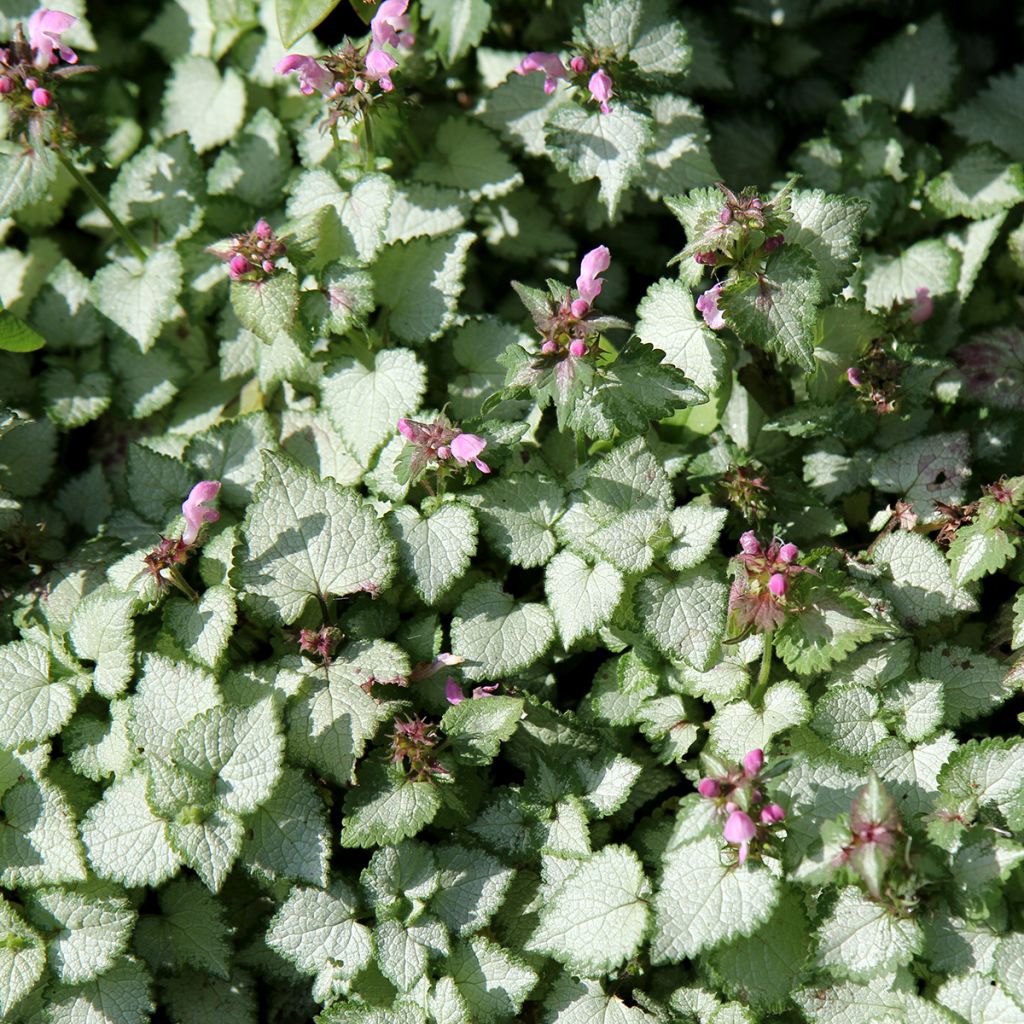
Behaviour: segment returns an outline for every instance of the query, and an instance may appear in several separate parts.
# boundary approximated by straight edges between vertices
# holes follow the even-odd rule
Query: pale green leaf
[[[673,581],[659,576],[646,577],[636,588],[635,609],[645,631],[665,656],[676,661],[684,661],[700,671],[709,668],[718,651],[725,628],[728,588],[720,574],[693,569],[680,572]]]
[[[203,479],[220,481],[222,486],[218,496],[219,501],[236,508],[244,508],[252,500],[252,491],[261,474],[261,451],[276,448],[272,425],[265,412],[256,412],[222,422],[192,438],[186,450],[186,458],[199,472]]]
[[[561,515],[565,502],[565,494],[555,479],[547,475],[526,472],[502,477],[486,484],[479,491],[481,498],[478,508],[481,529],[488,544],[507,561],[525,568],[531,568],[545,564],[557,550],[557,541],[552,528]]]
[[[447,969],[458,991],[471,1013],[474,1024],[488,1024],[517,1016],[524,1000],[537,981],[537,973],[520,959],[488,939],[478,936],[461,943],[448,960]]]
[[[928,183],[926,193],[933,204],[948,217],[964,216],[973,219],[989,217],[1024,201],[1024,171],[1019,164],[1008,164],[1004,156],[988,144],[972,147],[958,157],[949,168]]]
[[[164,611],[164,625],[184,653],[207,668],[216,669],[227,653],[227,646],[236,622],[236,613],[234,593],[228,586],[216,585],[205,590],[197,602],[176,597],[167,602]]]
[[[492,15],[491,3],[486,0],[423,0],[423,10],[430,22],[431,28],[437,37],[437,50],[446,65],[450,65],[477,46],[490,22]]]
[[[883,693],[883,705],[885,714],[893,723],[896,731],[905,739],[912,742],[926,739],[940,727],[944,717],[944,690],[941,682],[929,679],[903,680],[890,684]]]
[[[257,208],[275,206],[292,167],[291,152],[287,135],[282,125],[268,108],[262,106],[232,140],[230,146],[219,154],[208,174],[209,189],[212,195],[229,195]]]
[[[746,700],[737,701],[720,708],[711,720],[710,741],[715,750],[728,760],[739,761],[750,749],[770,749],[773,738],[786,730],[805,723],[811,716],[811,704],[804,689],[793,681],[782,681],[769,687],[763,696],[760,708],[755,708]]]
[[[53,151],[47,146],[33,147],[11,140],[0,140],[0,217],[9,217],[14,211],[44,197],[57,174],[58,164]]]
[[[953,1011],[968,1024],[1019,1024],[1021,1017],[1021,1009],[1007,994],[1004,988],[996,981],[976,973],[945,980],[934,995],[939,1003]]]
[[[413,835],[432,820],[441,807],[441,797],[436,784],[429,780],[421,781],[408,780],[400,770],[371,763],[360,772],[360,785],[349,790],[346,795],[344,808],[345,812],[341,835],[341,846],[346,847],[366,847],[396,842]]]
[[[48,998],[47,1024],[147,1024],[155,1007],[150,994],[150,979],[146,970],[138,961],[126,956],[118,961],[110,970],[95,979],[76,986],[60,986],[51,991]]]
[[[1013,695],[1014,682],[1007,678],[1007,666],[993,657],[963,646],[943,644],[922,652],[919,662],[919,670],[926,677],[940,681],[944,690],[945,720],[948,725],[954,726],[989,713]]]
[[[126,465],[126,482],[132,505],[139,514],[153,523],[162,526],[180,512],[182,503],[186,500],[195,480],[184,463],[140,444],[133,444],[128,450]]]
[[[956,290],[960,267],[960,256],[940,239],[927,239],[914,243],[894,256],[867,254],[862,261],[866,303],[869,309],[883,311],[894,304],[912,300],[919,288],[926,287],[933,296],[947,294]]]
[[[858,686],[843,686],[830,689],[816,703],[812,726],[817,732],[842,752],[856,756],[865,756],[889,734],[879,715],[879,700],[876,694],[864,687]]]
[[[275,0],[276,20],[280,39],[285,48],[291,47],[303,36],[318,26],[336,6],[335,0]]]
[[[811,190],[796,190],[792,195],[793,226],[786,231],[786,245],[793,244],[804,248],[813,255],[815,268],[820,278],[823,292],[827,295],[836,294],[847,283],[859,253],[858,243],[867,206],[862,200],[846,196],[830,195],[819,189]]]
[[[43,740],[59,732],[73,712],[78,700],[78,693],[70,678],[56,678],[47,649],[27,641],[17,641],[0,648],[0,747],[15,748],[24,743]]]
[[[4,942],[0,949],[0,1014],[6,1020],[10,1011],[31,991],[43,974],[47,960],[47,947],[43,940],[21,917],[13,904],[0,900],[0,928],[4,936]]]
[[[665,556],[666,563],[673,569],[682,570],[694,567],[702,563],[713,551],[728,514],[725,509],[696,500],[675,509],[670,513],[669,522],[673,538],[672,543]]]
[[[148,351],[152,346],[162,326],[173,316],[183,276],[181,258],[174,249],[163,248],[154,250],[143,263],[133,257],[124,257],[105,266],[97,272],[93,280],[92,302],[100,312],[136,341],[142,351]]]
[[[164,119],[166,132],[169,136],[186,130],[196,151],[201,154],[232,139],[243,123],[246,101],[245,81],[239,73],[229,66],[222,75],[215,63],[207,58],[187,55],[172,65],[172,74],[164,96]]]
[[[571,551],[562,551],[549,562],[545,574],[545,592],[563,645],[567,650],[579,638],[591,633],[608,621],[618,604],[623,592],[622,576],[615,567],[605,562],[598,562],[593,567]]]
[[[435,848],[438,861],[441,866],[437,889],[430,901],[430,910],[456,935],[468,935],[484,929],[501,904],[512,882],[514,873],[495,858],[479,850],[453,845],[442,845]]]
[[[477,523],[472,510],[462,503],[448,501],[427,517],[411,506],[404,506],[394,510],[392,524],[400,561],[402,566],[420,597],[428,604],[433,604],[449,590],[465,572],[476,549]]]
[[[482,126],[466,119],[452,117],[443,122],[434,135],[433,144],[437,152],[437,158],[419,164],[415,171],[416,178],[427,183],[456,189],[466,194],[474,201],[499,198],[523,184],[523,177],[502,150],[498,139]],[[453,15],[449,5],[446,18]]]

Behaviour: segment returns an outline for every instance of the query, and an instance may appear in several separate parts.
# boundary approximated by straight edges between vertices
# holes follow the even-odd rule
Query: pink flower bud
[[[786,592],[788,588],[788,581],[785,575],[779,573],[775,573],[770,576],[768,583],[768,588],[771,594],[777,598],[782,597]]]
[[[35,90],[38,86],[38,81],[34,77],[30,77],[25,80],[25,88],[30,91]]]
[[[730,207],[724,207],[719,214],[719,220],[722,225],[728,225],[732,219],[732,213]]]
[[[14,90],[15,85],[12,79],[6,76],[0,76],[0,94],[8,94]]]
[[[369,87],[368,83],[364,80],[360,78],[356,78],[353,84],[357,92],[365,93]]]
[[[743,765],[745,773],[748,777],[752,777],[758,774],[763,766],[764,760],[764,754],[762,749],[757,748],[748,752],[744,759]]]
[[[236,254],[229,262],[229,271],[230,275],[233,279],[237,279],[246,273],[251,269],[251,265],[245,257],[240,254]]]
[[[45,108],[49,107],[52,101],[51,93],[47,89],[39,87],[32,90],[32,99],[34,104],[41,108]]]
[[[783,563],[790,564],[798,557],[799,550],[795,544],[787,543],[780,548],[778,557]]]
[[[202,525],[207,522],[216,522],[220,517],[220,512],[208,507],[208,503],[216,499],[221,486],[220,481],[200,481],[192,489],[182,507],[182,512],[186,520],[186,528],[181,539],[185,545],[191,545],[195,543]]]
[[[754,531],[746,531],[741,536],[739,541],[741,550],[744,554],[751,555],[758,555],[762,553],[762,549]]]
[[[558,352],[559,348],[558,344],[555,341],[549,340],[544,342],[541,348],[542,354],[552,354]]]
[[[728,801],[725,805],[726,812],[731,813],[739,809],[738,805],[734,802]]]
[[[445,461],[451,457],[451,450],[449,446],[443,445],[437,448],[437,456],[441,461]]]
[[[261,265],[263,270],[268,274],[273,272],[275,268],[274,263],[270,260],[264,260]]]
[[[267,220],[261,217],[256,223],[253,230],[258,239],[265,241],[273,237],[273,231]]]
[[[760,815],[761,822],[768,825],[777,823],[785,818],[785,811],[780,805],[773,803],[767,805],[761,810]]]
[[[916,294],[910,314],[910,318],[913,323],[919,324],[927,320],[933,315],[934,309],[934,305],[928,287],[921,287],[916,290]]]
[[[703,252],[699,252],[694,255],[695,262],[701,265],[712,266],[716,266],[718,258],[717,255],[714,251],[705,251]]]
[[[576,55],[570,60],[569,65],[573,72],[580,74],[585,73],[589,68],[589,63],[586,58],[580,55]]]
[[[588,88],[592,96],[599,104],[601,112],[606,114],[612,112],[608,100],[613,96],[613,82],[611,76],[601,67],[591,77],[588,83]]]
[[[574,339],[570,344],[569,348],[570,354],[574,357],[579,358],[585,355],[587,351],[587,346],[586,342],[580,339]]]
[[[698,784],[697,789],[700,794],[707,798],[715,798],[719,796],[721,791],[720,783],[716,779],[708,778],[702,778]]]
[[[585,299],[576,299],[570,305],[570,310],[573,316],[578,319],[584,317],[589,311],[590,305]]]
[[[415,440],[415,431],[409,420],[401,417],[397,422],[397,428],[400,434],[410,440]]]
[[[740,810],[735,810],[729,816],[724,827],[724,836],[727,842],[734,844],[746,844],[755,837],[757,832],[756,826],[748,814]]]
[[[763,244],[763,250],[766,254],[774,252],[783,245],[785,239],[783,234],[779,234],[767,238]]]
[[[846,373],[848,381],[852,387],[857,388],[861,387],[863,383],[863,378],[859,369],[851,366],[847,368]]]

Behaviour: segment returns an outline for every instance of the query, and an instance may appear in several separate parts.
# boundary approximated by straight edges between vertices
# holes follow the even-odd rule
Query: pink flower
[[[779,550],[778,556],[781,561],[787,564],[792,563],[798,557],[799,550],[795,544],[789,543],[785,543]]]
[[[460,433],[452,440],[450,445],[451,453],[460,465],[465,465],[472,461],[480,473],[490,474],[490,467],[478,457],[486,447],[487,443],[483,438],[472,434]]]
[[[612,97],[613,93],[611,76],[601,67],[591,77],[588,83],[588,88],[593,98],[599,102],[601,112],[606,114],[611,112],[611,108],[607,101]]]
[[[207,503],[215,500],[221,487],[220,481],[201,481],[194,486],[182,506],[182,512],[186,520],[186,528],[181,539],[185,545],[194,545],[202,526],[205,522],[216,522],[220,517],[220,512],[215,509],[207,507]]]
[[[850,385],[855,388],[860,388],[863,384],[863,377],[860,370],[856,367],[851,366],[847,368],[846,373],[847,379]]]
[[[697,298],[696,305],[697,310],[701,312],[706,323],[714,331],[723,329],[726,325],[723,315],[719,309],[717,303],[718,297],[722,289],[722,284],[718,283]]]
[[[694,256],[694,261],[700,265],[715,266],[718,258],[716,252],[712,251],[704,251],[702,252],[697,252]]]
[[[557,79],[563,79],[568,78],[568,71],[557,54],[535,51],[530,53],[523,59],[515,70],[520,75],[525,75],[532,72],[541,72],[545,75],[544,90],[547,95],[553,93],[557,84]]]
[[[384,92],[390,92],[394,87],[389,73],[398,67],[398,63],[388,52],[378,49],[370,49],[365,58],[365,64],[367,75],[372,81],[377,81]]]
[[[29,44],[33,52],[37,66],[45,68],[57,62],[55,50],[59,52],[59,58],[70,64],[75,64],[78,60],[77,54],[70,48],[62,45],[60,36],[75,24],[78,19],[67,13],[46,8],[41,8],[32,14],[28,21]]]
[[[738,809],[731,812],[724,828],[724,836],[727,842],[734,845],[739,845],[739,863],[743,864],[746,860],[750,841],[756,837],[757,829],[752,819],[744,812]]]
[[[291,54],[286,56],[275,65],[276,73],[283,75],[293,72],[297,72],[301,92],[305,95],[309,95],[316,91],[320,91],[324,96],[332,94],[333,76],[312,57],[295,54]]]
[[[0,95],[8,94],[14,90],[15,84],[11,78],[6,76],[0,76]]]
[[[788,588],[788,581],[785,575],[781,573],[775,573],[770,576],[768,583],[768,588],[772,595],[777,598],[783,596],[786,592]]]
[[[784,244],[785,239],[783,234],[779,234],[766,238],[763,244],[763,250],[766,254],[774,252]]]
[[[744,772],[748,777],[752,777],[758,774],[763,766],[764,760],[764,753],[759,747],[748,752],[744,759]]]
[[[702,778],[698,784],[697,789],[700,794],[707,798],[715,798],[719,796],[721,791],[720,783],[716,779],[710,778]]]
[[[414,37],[403,31],[409,27],[410,19],[406,14],[409,0],[384,0],[371,20],[370,27],[373,42],[371,52],[386,44],[409,49],[414,44]]]
[[[261,240],[265,241],[273,238],[273,230],[267,220],[261,217],[256,223],[253,229],[253,233]]]
[[[911,321],[916,324],[920,324],[927,320],[933,315],[934,309],[933,301],[930,296],[930,290],[926,287],[921,287],[916,290],[916,295],[911,309],[910,316]]]
[[[774,824],[784,819],[785,815],[784,809],[779,804],[771,803],[762,808],[760,815],[761,822],[768,825]]]
[[[461,687],[454,678],[449,676],[446,681],[445,696],[449,704],[456,705],[462,702],[465,698],[463,691]]]
[[[740,547],[744,554],[759,556],[762,552],[761,546],[754,532],[752,531],[745,531],[740,538]]]
[[[52,96],[48,89],[37,87],[32,90],[31,96],[34,104],[41,108],[45,108],[49,107],[52,101]]]
[[[412,441],[416,441],[416,432],[411,420],[404,418],[400,418],[397,422],[397,429],[401,435]]]
[[[580,274],[577,278],[576,285],[582,301],[587,302],[587,309],[601,292],[604,283],[598,276],[610,267],[610,251],[606,246],[601,245],[584,255],[581,261]],[[575,314],[575,302],[572,310]]]

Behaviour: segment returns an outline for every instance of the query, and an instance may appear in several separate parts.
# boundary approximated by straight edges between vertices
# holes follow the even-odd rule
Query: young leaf
[[[359,786],[349,790],[345,798],[341,843],[342,847],[367,847],[397,842],[415,834],[433,819],[441,807],[441,795],[436,784],[431,781],[409,781],[396,768],[370,763],[361,772]]]
[[[478,512],[482,531],[486,540],[500,555],[513,564],[527,569],[544,565],[557,550],[557,541],[552,528],[562,514],[565,502],[564,491],[554,478],[545,474],[523,472],[493,480],[479,490]]]
[[[487,764],[497,756],[501,742],[508,740],[516,730],[523,712],[524,699],[492,695],[482,699],[465,699],[446,711],[441,722],[441,730],[451,741],[453,752],[459,762],[474,764]]]

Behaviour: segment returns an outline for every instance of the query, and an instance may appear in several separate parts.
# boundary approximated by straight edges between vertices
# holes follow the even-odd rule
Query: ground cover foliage
[[[701,6],[655,0],[352,0],[176,0],[147,8],[74,0],[63,17],[0,1],[0,528],[0,1020],[30,1024],[210,1023],[567,1024],[1010,1024],[1024,1020],[1024,658],[1024,316],[1024,73],[1020,18],[1004,6],[804,1]]]

